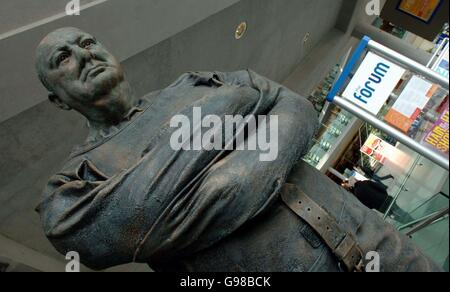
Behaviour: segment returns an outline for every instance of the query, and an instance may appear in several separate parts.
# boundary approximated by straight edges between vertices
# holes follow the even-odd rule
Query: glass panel
[[[411,235],[412,240],[419,246],[424,253],[432,259],[439,265],[447,272],[449,272],[448,260],[449,256],[449,221],[448,216],[440,219],[429,225],[425,228]],[[401,231],[406,233],[410,229],[406,229]]]
[[[330,177],[339,183],[345,178],[360,180],[369,179],[379,183],[380,191],[386,199],[383,205],[377,209],[384,218],[404,233],[415,231],[426,219],[427,225],[416,232],[411,237],[424,252],[448,270],[449,242],[448,209],[449,205],[448,192],[448,172],[400,143],[390,136],[367,124],[361,125],[353,115],[333,105],[325,104],[320,118],[321,126],[313,147],[305,158],[308,163],[323,171],[324,162],[337,152],[336,145],[344,141],[350,144],[337,161],[331,166],[333,171],[329,171]],[[415,140],[422,143],[431,130],[435,128],[438,120],[448,108],[448,91],[427,81],[420,76],[407,71],[377,116],[381,120],[396,128]],[[385,160],[377,160],[362,153],[360,150],[372,133],[394,147]],[[313,93],[311,98],[322,108],[322,104],[316,102],[324,99],[333,80],[327,80],[326,84]],[[448,115],[447,118],[447,153],[448,157]],[[356,127],[360,128],[358,133],[351,127]],[[442,190],[447,184],[447,191]],[[346,140],[345,136],[353,136]],[[437,213],[442,216],[435,218]]]
[[[418,156],[409,170],[402,183],[396,191],[396,187],[390,189],[390,196],[397,197],[385,215],[387,220],[404,233],[410,232],[421,224],[432,218],[426,227],[414,233],[411,237],[414,242],[421,248],[423,252],[429,256],[448,271],[449,241],[448,209],[449,205],[448,190],[448,172],[423,157]]]

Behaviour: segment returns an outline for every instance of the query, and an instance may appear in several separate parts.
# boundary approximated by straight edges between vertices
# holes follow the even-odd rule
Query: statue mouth
[[[88,69],[84,70],[84,74],[82,76],[82,80],[83,82],[87,81],[88,78],[94,78],[105,71],[109,66],[106,64],[98,64],[100,65],[96,65]]]

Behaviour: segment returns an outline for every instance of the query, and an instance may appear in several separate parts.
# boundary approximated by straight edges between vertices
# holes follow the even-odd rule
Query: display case
[[[337,64],[331,69],[320,85],[315,88],[309,97],[315,108],[320,113],[319,118],[320,128],[314,140],[314,144],[308,154],[304,157],[304,161],[315,167],[324,174],[335,158],[340,155],[342,151],[341,147],[349,137],[355,134],[355,130],[360,126],[360,122],[356,117],[334,105],[327,102],[326,97],[333,86],[347,61],[353,48],[350,48]]]
[[[334,157],[336,152],[343,141],[343,140],[355,126],[357,119],[349,113],[333,105],[329,105],[327,111],[327,112],[322,120],[319,131],[314,141],[315,143],[309,152],[304,158],[305,161],[319,170],[323,171],[327,169],[327,165],[330,159]]]

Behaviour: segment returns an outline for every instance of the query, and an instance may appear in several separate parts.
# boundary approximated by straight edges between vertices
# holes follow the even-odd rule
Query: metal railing
[[[342,73],[328,95],[327,100],[332,103],[353,114],[364,121],[383,131],[419,154],[435,163],[448,171],[449,169],[449,160],[446,156],[423,145],[379,119],[374,115],[365,110],[348,100],[338,95],[353,70],[360,59],[367,50],[371,51],[418,74],[439,85],[443,88],[449,90],[449,80],[429,68],[394,51],[380,44],[375,42],[366,36],[361,41],[346,65]]]

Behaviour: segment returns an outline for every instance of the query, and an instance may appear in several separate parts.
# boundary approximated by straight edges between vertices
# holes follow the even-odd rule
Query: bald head
[[[77,28],[71,27],[64,27],[56,30],[50,33],[42,39],[38,46],[36,50],[36,68],[39,78],[45,87],[50,91],[52,90],[46,80],[45,76],[48,69],[50,63],[48,59],[51,55],[53,48],[57,47],[66,40],[71,38],[71,34],[72,36],[84,34],[84,32]]]
[[[90,34],[76,28],[69,27],[56,30],[48,34],[39,44],[36,51],[36,69],[40,79],[49,92],[49,99],[61,108],[66,109],[74,109],[91,119],[95,118],[89,113],[100,109],[104,112],[115,106],[124,95],[123,88],[125,83],[123,71],[121,65],[107,49]]]

